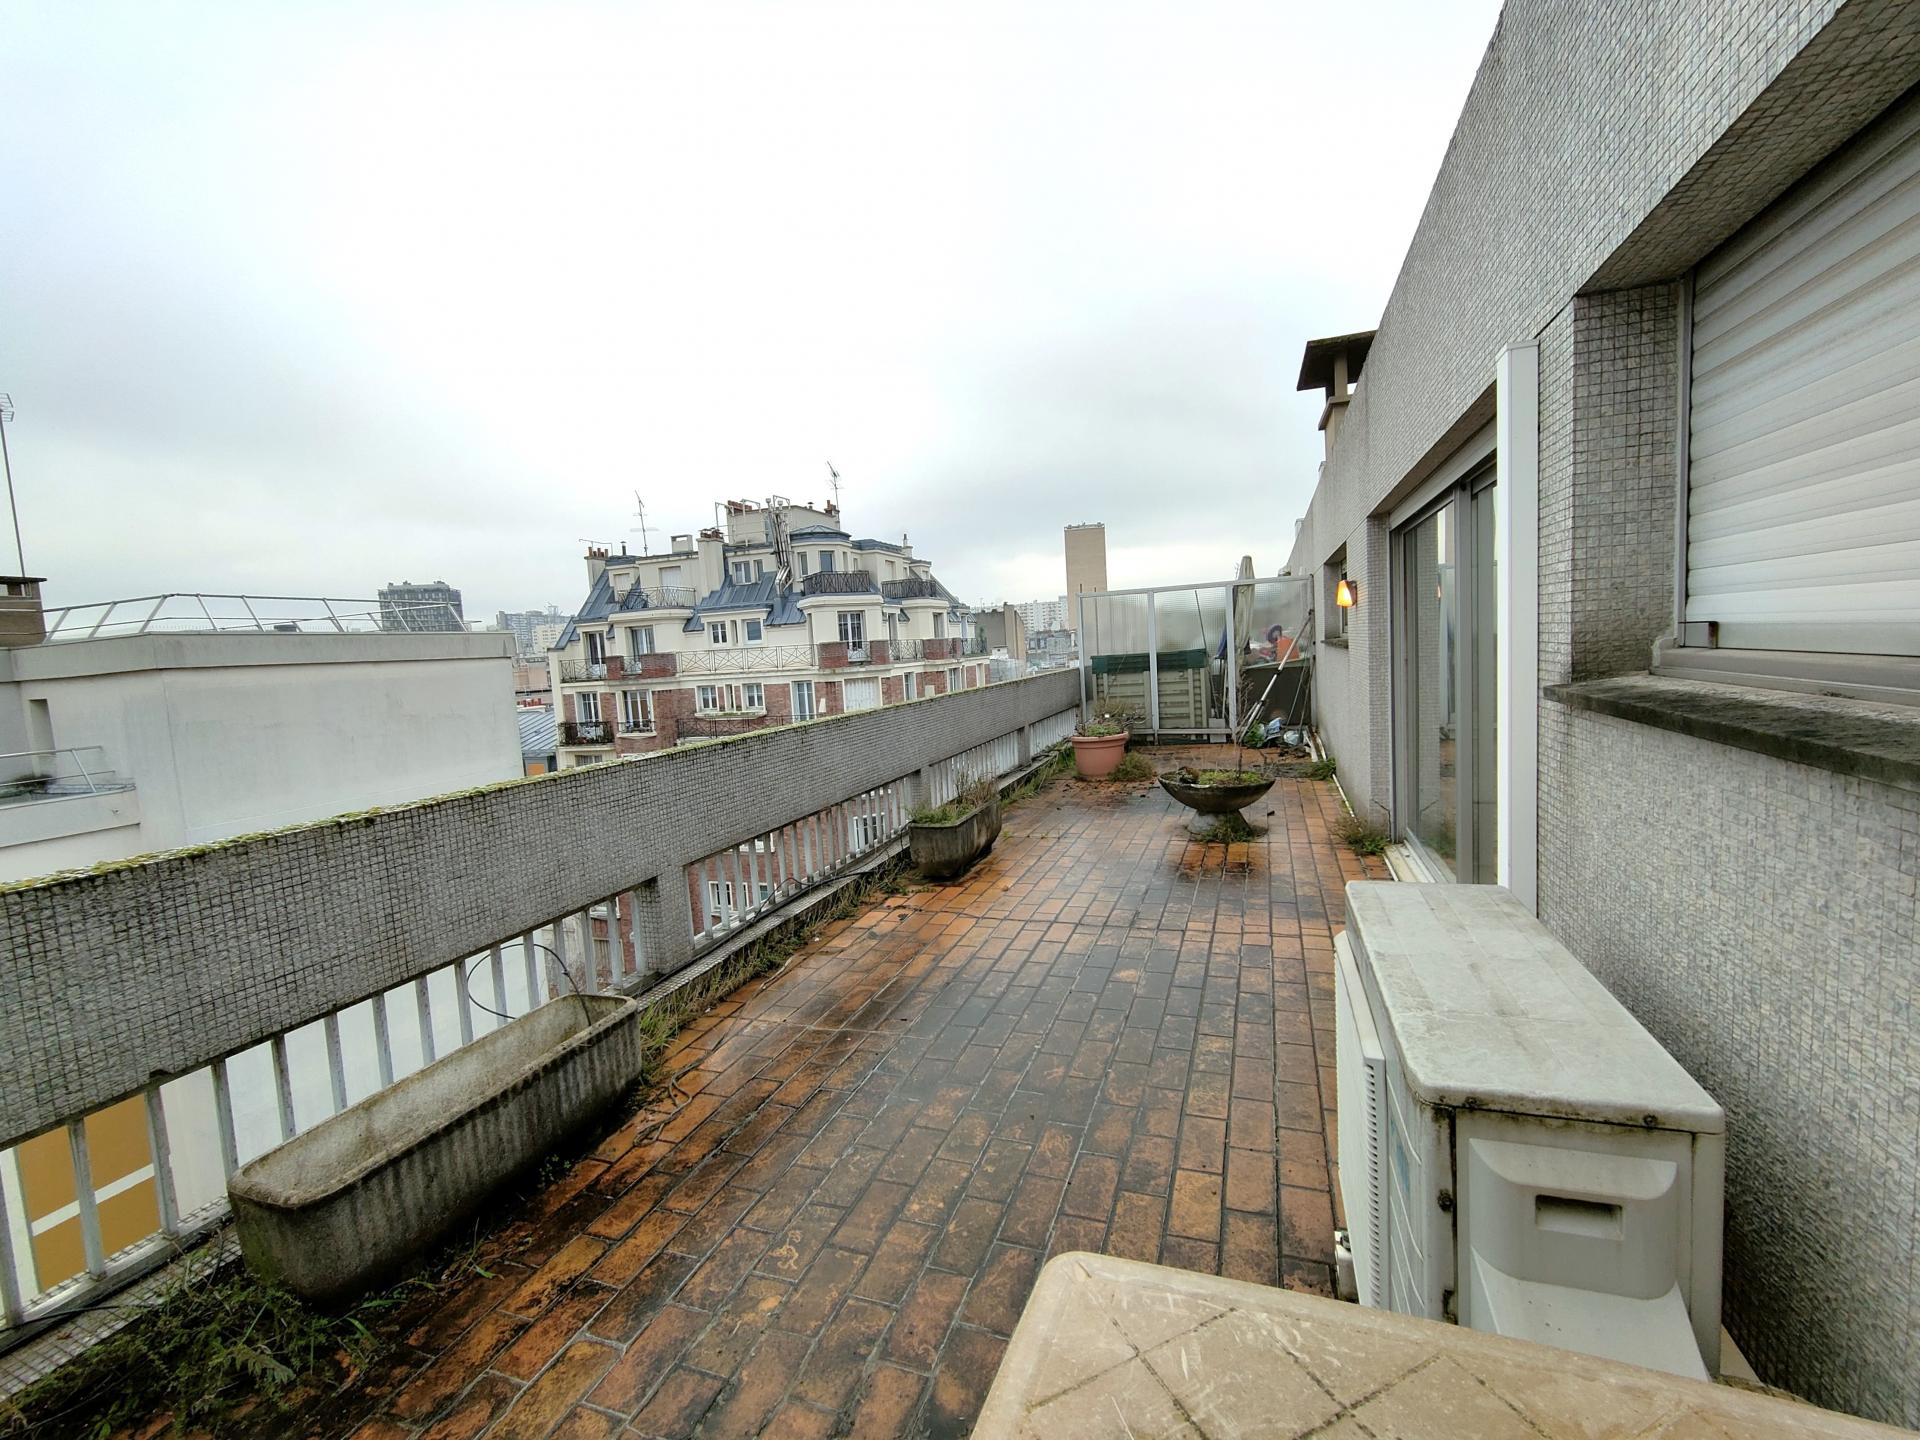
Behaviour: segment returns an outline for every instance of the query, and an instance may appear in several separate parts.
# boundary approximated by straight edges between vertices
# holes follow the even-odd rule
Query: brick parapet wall
[[[1002,683],[937,701],[857,713],[545,776],[16,886],[0,893],[0,928],[9,962],[0,977],[0,1053],[7,1057],[7,1084],[0,1092],[0,1144],[12,1142],[140,1089],[154,1076],[181,1074],[654,878],[668,913],[663,948],[648,956],[654,969],[672,970],[691,956],[692,932],[680,867],[696,859],[1078,705],[1077,675],[1066,671]]]

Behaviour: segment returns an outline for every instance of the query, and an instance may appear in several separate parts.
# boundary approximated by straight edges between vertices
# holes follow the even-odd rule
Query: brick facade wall
[[[681,867],[695,859],[1078,705],[1077,676],[1060,672],[989,686],[935,704],[873,711],[656,754],[629,763],[568,770],[385,811],[369,812],[0,891],[0,933],[9,962],[0,973],[0,1053],[7,1057],[8,1084],[0,1089],[0,1145],[138,1090],[155,1074],[179,1074],[657,877],[660,914],[647,929],[652,964],[669,971],[690,957],[693,930]]]

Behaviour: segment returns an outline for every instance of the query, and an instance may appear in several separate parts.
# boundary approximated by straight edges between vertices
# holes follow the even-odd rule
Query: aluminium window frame
[[[1390,820],[1394,838],[1409,847],[1438,882],[1471,884],[1478,857],[1473,811],[1479,767],[1471,739],[1480,720],[1474,689],[1474,664],[1487,637],[1475,636],[1471,624],[1471,586],[1480,558],[1471,520],[1473,499],[1498,483],[1497,451],[1480,447],[1476,437],[1474,455],[1465,465],[1448,464],[1449,479],[1436,493],[1423,487],[1419,508],[1396,511],[1390,538],[1390,710],[1392,798]],[[1412,712],[1403,700],[1415,693],[1414,656],[1407,639],[1415,599],[1410,582],[1408,536],[1428,519],[1455,504],[1455,600],[1458,611],[1451,680],[1455,696],[1454,774],[1454,820],[1455,854],[1451,862],[1437,855],[1421,840],[1410,823],[1417,793]],[[1497,696],[1494,715],[1485,717],[1489,724],[1498,721]]]

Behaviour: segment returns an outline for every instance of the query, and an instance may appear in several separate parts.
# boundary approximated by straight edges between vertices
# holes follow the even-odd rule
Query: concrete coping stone
[[[1780,1395],[1689,1379],[1532,1343],[1248,1282],[1081,1252],[1068,1252],[1045,1265],[1015,1330],[973,1432],[975,1440],[1132,1440],[1141,1436],[1337,1436],[1520,1437],[1590,1440],[1597,1434],[1659,1437],[1740,1436],[1760,1440],[1812,1437],[1857,1440],[1914,1433],[1820,1409]]]
[[[1637,675],[1546,687],[1545,698],[1568,708],[1609,716],[1841,774],[1920,791],[1920,706],[1905,706],[1648,675]]]

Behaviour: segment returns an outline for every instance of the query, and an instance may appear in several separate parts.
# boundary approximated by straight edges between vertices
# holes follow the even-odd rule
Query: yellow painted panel
[[[21,1144],[17,1150],[26,1211],[29,1222],[75,1202],[76,1192],[67,1132],[62,1128],[35,1137]]]
[[[150,1178],[98,1204],[104,1252],[110,1255],[155,1233],[160,1226],[156,1187]]]
[[[85,1122],[91,1178],[96,1191],[106,1188],[115,1180],[143,1169],[152,1164],[147,1132],[144,1098],[134,1097],[89,1116]]]
[[[84,1253],[80,1227],[77,1216],[33,1237],[33,1255],[40,1287],[45,1290],[84,1271]]]

